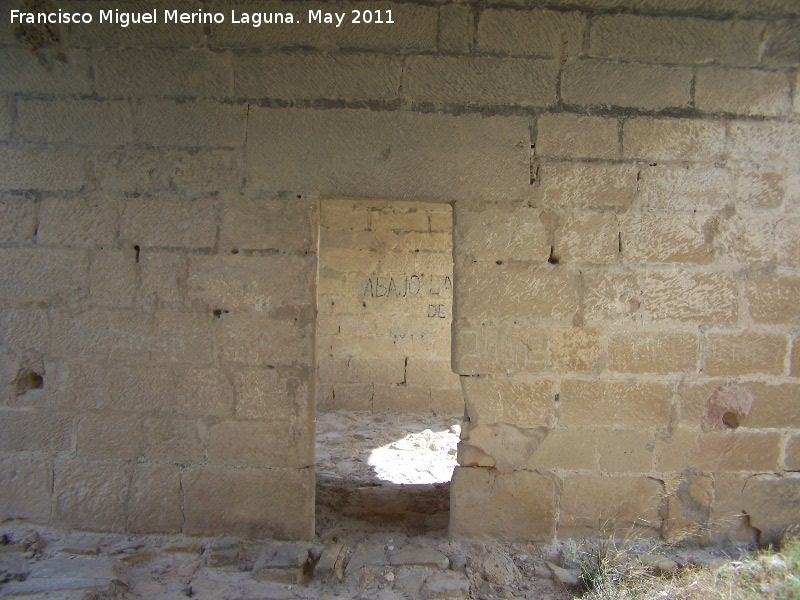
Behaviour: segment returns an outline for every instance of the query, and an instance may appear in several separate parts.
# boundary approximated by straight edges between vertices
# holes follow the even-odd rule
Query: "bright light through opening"
[[[411,433],[398,440],[372,450],[368,462],[379,479],[399,484],[430,484],[450,482],[456,463],[456,446],[459,438],[460,424],[453,424],[447,429],[440,431],[425,430],[420,432]]]

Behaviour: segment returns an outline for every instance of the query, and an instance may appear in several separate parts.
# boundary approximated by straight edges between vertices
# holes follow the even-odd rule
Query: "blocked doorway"
[[[328,537],[342,530],[397,530],[409,533],[428,533],[445,530],[449,519],[449,483],[456,460],[456,449],[464,407],[458,376],[451,371],[451,329],[453,296],[452,207],[447,204],[401,201],[326,199],[320,202],[319,267],[317,294],[316,365],[317,374],[316,517],[318,535]]]

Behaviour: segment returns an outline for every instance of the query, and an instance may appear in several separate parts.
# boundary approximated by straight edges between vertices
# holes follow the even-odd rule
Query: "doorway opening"
[[[453,218],[451,205],[425,202],[330,199],[320,201],[319,268],[317,291],[316,368],[317,409],[316,414],[316,533],[324,539],[355,531],[395,531],[410,534],[445,532],[449,519],[449,492],[464,406],[458,376],[451,371],[451,331],[453,296]]]

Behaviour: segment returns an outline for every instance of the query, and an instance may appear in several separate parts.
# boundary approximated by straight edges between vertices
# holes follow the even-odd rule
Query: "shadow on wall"
[[[450,481],[456,462],[455,452],[460,430],[459,417],[433,417],[426,415],[376,415],[340,411],[319,415],[317,441],[317,474],[316,523],[317,535],[324,539],[355,531],[386,531],[414,535],[446,532],[449,520]]]

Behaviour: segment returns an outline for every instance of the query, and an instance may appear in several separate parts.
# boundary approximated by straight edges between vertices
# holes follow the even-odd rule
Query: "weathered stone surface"
[[[134,414],[118,413],[107,413],[103,414],[87,414],[80,418],[77,430],[77,452],[79,457],[96,460],[109,459],[138,459],[142,454],[142,432],[138,416]]]
[[[170,464],[139,464],[134,467],[128,509],[127,529],[132,532],[147,533],[180,532],[183,521],[181,506],[181,494],[180,467]]]
[[[449,559],[443,554],[432,548],[410,544],[389,553],[389,564],[396,566],[404,565],[429,567],[441,569],[447,569],[449,565]]]
[[[652,433],[633,431],[614,431],[612,432],[598,432],[597,436],[598,442],[599,465],[601,470],[608,473],[645,473],[650,472],[653,460],[654,438]]]
[[[653,161],[666,161],[681,160],[697,162],[713,162],[721,158],[725,149],[725,123],[719,120],[681,119],[632,118],[625,121],[622,127],[623,156]]]
[[[730,126],[729,137],[729,144],[730,158],[735,161],[780,167],[786,166],[790,168],[796,165],[796,157],[800,151],[800,123],[780,123],[776,121],[733,121]]]
[[[667,108],[688,106],[690,99],[691,70],[686,68],[649,65],[633,63],[619,63],[587,59],[568,63],[563,76],[562,89],[562,97],[566,103],[581,106],[627,107],[655,110],[662,110]]]
[[[291,201],[270,199],[252,199],[235,197],[227,200],[222,208],[220,220],[220,237],[219,244],[223,251],[230,252],[234,250],[268,250],[279,249],[284,251],[293,250],[307,251],[313,249],[317,233],[314,229],[316,218],[316,202],[305,199],[296,199]]]
[[[748,476],[728,474],[716,474],[714,484],[714,499],[711,509],[711,525],[710,536],[713,541],[729,541],[752,544],[757,542],[758,532],[749,525],[749,517],[745,514],[742,493]]]
[[[0,411],[0,452],[42,452],[53,453],[70,451],[72,447],[73,423],[73,414],[50,411],[10,410]]]
[[[714,260],[714,249],[710,241],[716,221],[711,218],[706,219],[687,215],[640,213],[630,213],[620,220],[620,240],[622,256],[626,261],[645,264],[660,263],[676,263],[709,264]]]
[[[579,116],[568,114],[544,114],[537,121],[537,134],[535,148],[536,156],[565,158],[569,159],[582,158],[615,159],[619,157],[619,122],[615,119],[596,117]]]
[[[537,180],[538,185],[532,195],[532,202],[540,202],[544,207],[561,208],[568,208],[572,210],[609,210],[624,211],[633,203],[639,185],[638,168],[634,165],[556,162],[542,162],[538,172]]]
[[[749,115],[780,116],[790,111],[790,83],[785,74],[777,72],[768,72],[752,70],[711,68],[698,70],[695,94],[696,107],[704,112],[719,112]]]
[[[765,173],[743,169],[734,175],[734,197],[738,207],[749,209],[771,209],[780,207],[786,193],[786,183],[783,176],[777,173]]]
[[[5,93],[40,94],[92,94],[91,71],[91,58],[86,51],[74,49],[68,62],[55,61],[48,69],[42,68],[35,56],[22,47],[4,46],[0,51],[0,62],[5,65],[5,76],[0,89]]]
[[[53,476],[51,463],[43,460],[12,457],[0,460],[0,476],[4,483],[0,490],[0,519],[28,519],[35,522],[45,522],[49,520],[51,512],[51,495]]]
[[[559,424],[563,426],[592,427],[596,426],[609,427],[624,427],[636,430],[655,430],[668,424],[670,406],[674,387],[670,384],[651,382],[635,382],[591,381],[566,379],[562,381],[559,403]]]
[[[529,471],[524,471],[501,474],[491,469],[457,467],[454,472],[451,488],[451,511],[450,534],[456,537],[476,538],[481,537],[502,538],[512,540],[551,540],[555,526],[554,484],[551,478]]]
[[[741,429],[736,431],[714,432],[699,434],[692,432],[679,432],[669,435],[656,437],[656,471],[669,472],[683,471],[687,466],[711,472],[769,472],[778,468],[781,439],[780,434],[745,431]]]
[[[22,195],[8,195],[2,194],[0,198],[0,243],[24,243],[32,241],[37,232],[34,210],[34,204],[33,200]]]
[[[89,277],[89,292],[92,303],[97,306],[122,307],[132,307],[138,291],[140,277],[136,265],[136,250],[125,250],[123,251],[99,251],[93,252],[90,258]]]
[[[572,213],[558,220],[559,224],[555,231],[555,236],[552,257],[561,263],[584,262],[599,264],[608,264],[618,262],[620,258],[619,247],[619,228],[616,215],[611,212],[594,213],[590,212]]]
[[[194,248],[210,248],[214,246],[217,231],[215,204],[213,199],[199,199],[188,202],[176,201],[152,200],[138,198],[134,201],[127,201],[123,206],[123,211],[120,220],[120,237],[132,245]]]
[[[608,370],[625,373],[692,373],[697,370],[700,346],[697,336],[691,334],[663,332],[659,333],[648,333],[635,331],[614,333],[608,339]]]
[[[184,532],[190,535],[215,535],[223,532],[248,537],[268,537],[298,539],[310,539],[313,535],[313,492],[314,486],[313,469],[232,469],[208,467],[197,467],[182,475],[182,488],[184,492],[184,511],[185,515]]]
[[[795,475],[780,477],[769,475],[759,475],[747,479],[742,492],[743,506],[750,519],[750,524],[760,532],[759,540],[762,544],[779,543],[783,534],[788,528],[797,524],[800,519],[800,478]]]
[[[471,30],[473,18],[468,6],[453,4],[448,4],[440,7],[438,40],[438,49],[443,52],[464,54],[469,52],[472,45],[473,34]]]
[[[144,418],[143,427],[143,453],[146,460],[151,461],[164,461],[184,464],[194,462],[203,462],[205,445],[197,420],[157,417]]]
[[[715,272],[705,273],[694,273],[683,271],[654,271],[648,273],[639,279],[642,291],[642,300],[640,310],[646,322],[667,322],[672,321],[717,324],[731,324],[735,322],[738,305],[737,283],[729,275]]]
[[[536,10],[526,11],[495,9],[481,11],[477,29],[477,48],[485,52],[553,58],[564,58],[578,55],[581,49],[584,23],[584,18],[579,13]]]
[[[109,198],[87,198],[79,197],[66,200],[55,198],[44,199],[39,205],[39,223],[36,235],[39,243],[50,245],[89,246],[99,246],[112,245],[116,238],[120,208],[119,203]]]
[[[117,101],[75,100],[24,100],[17,103],[17,127],[22,137],[28,141],[42,143],[62,143],[67,142],[80,145],[101,145],[118,146],[132,141],[133,133],[133,120],[129,103]],[[90,128],[84,125],[91,122]]]
[[[794,471],[800,471],[800,435],[795,434],[789,437],[786,443],[784,455],[784,466],[787,470]]]
[[[708,334],[707,339],[706,355],[704,360],[703,373],[707,376],[733,376],[756,373],[763,373],[779,375],[784,372],[784,362],[787,350],[786,338],[780,335],[749,333],[736,334],[738,335],[714,334]]]
[[[644,534],[661,528],[661,519],[658,510],[664,491],[663,483],[653,478],[634,476],[620,476],[614,477],[604,476],[574,475],[563,478],[563,483],[560,515],[558,528],[559,534],[566,537],[589,536],[616,536],[631,535],[631,529],[636,530]]]
[[[366,566],[382,566],[388,563],[387,559],[385,545],[379,542],[364,542],[357,546],[349,560],[346,569],[346,574],[349,575]]]
[[[637,200],[640,206],[654,209],[674,211],[679,210],[709,210],[720,209],[728,203],[731,191],[731,176],[727,170],[719,168],[692,168],[652,166],[642,169],[640,189]]]
[[[513,105],[545,107],[555,104],[558,73],[558,62],[554,60],[540,60],[519,58],[469,57],[441,57],[415,56],[407,59],[403,74],[403,93],[409,100],[418,102],[457,103],[472,103],[480,105]]]
[[[598,365],[602,349],[600,335],[598,331],[594,329],[571,327],[573,328],[554,328],[551,333],[550,346],[550,354],[553,365],[558,371],[594,371]]]
[[[749,382],[744,384],[754,397],[752,409],[749,415],[744,421],[743,425],[749,428],[800,428],[800,384],[790,383],[785,383],[777,385],[769,385],[765,383]]]
[[[426,600],[451,599],[470,598],[470,581],[467,576],[461,573],[447,572],[445,573],[436,573],[427,577],[420,590],[421,597]]]
[[[664,64],[691,64],[712,62],[725,65],[744,66],[755,65],[759,58],[759,49],[763,28],[762,23],[750,21],[714,21],[701,19],[654,17],[634,15],[599,16],[592,22],[589,55],[620,60],[648,62]]]
[[[402,64],[400,58],[383,55],[315,53],[277,53],[265,56],[243,55],[236,60],[234,70],[234,94],[239,97],[262,97],[295,100],[308,98],[359,100],[392,100],[397,98],[402,70]]]
[[[720,219],[718,223],[714,238],[714,244],[717,250],[717,255],[725,262],[730,262],[742,264],[772,262],[774,258],[773,240],[775,227],[775,219],[771,217],[762,217],[750,216],[746,218],[738,215]]]
[[[720,382],[714,382],[710,384],[695,386],[686,394],[702,401],[704,395],[709,394],[704,402],[705,408],[700,421],[701,428],[705,431],[735,429],[749,416],[753,406],[754,396],[748,386],[736,383],[732,383],[714,388]],[[691,406],[687,412],[691,412]]]
[[[537,427],[547,424],[553,412],[553,382],[548,380],[528,380],[521,378],[490,376],[481,377],[462,377],[461,381],[466,405],[466,412],[473,424],[513,423],[520,427]]]
[[[549,255],[550,249],[545,228],[537,210],[516,204],[481,204],[476,206],[464,203],[457,203],[454,209],[455,226],[453,239],[454,249],[458,256],[470,257],[474,260],[491,261],[515,259],[529,261],[545,261]]]
[[[209,459],[211,463],[230,466],[281,467],[289,467],[296,468],[309,466],[313,462],[312,451],[313,441],[308,431],[303,431],[300,426],[300,422],[275,420],[267,422],[246,422],[224,421],[210,428],[209,435]]]
[[[525,429],[505,424],[474,425],[462,433],[463,444],[468,444],[480,450],[482,459],[479,464],[490,464],[501,473],[514,472],[530,468],[529,461],[534,455],[537,449],[546,437],[548,430],[543,427],[532,429]]]
[[[431,197],[456,200],[516,197],[529,185],[529,134],[527,120],[519,117],[484,117],[401,113],[378,113],[356,110],[331,110],[327,111],[262,109],[250,107],[247,162],[250,180],[274,190],[300,189],[317,190],[320,194],[404,198]],[[305,141],[310,135],[321,142],[310,147]],[[487,155],[496,156],[489,166],[484,159]],[[419,175],[411,180],[404,175],[414,171]],[[434,156],[437,167],[432,170],[429,158]],[[295,168],[301,163],[309,166],[301,170]],[[382,153],[388,148],[390,152],[384,157]]]
[[[85,462],[73,460],[61,460],[55,462],[54,506],[54,518],[56,522],[68,527],[93,531],[122,531],[125,526],[125,505],[127,500],[133,467],[130,463],[121,461],[109,462]]]
[[[775,237],[775,253],[778,264],[787,267],[800,267],[800,219],[788,217],[780,220],[776,225],[774,233]]]
[[[782,324],[792,325],[800,321],[800,305],[796,300],[800,291],[800,277],[780,274],[754,273],[747,276],[745,284],[745,292],[749,301],[750,315],[756,323]]]
[[[238,147],[244,144],[247,106],[207,101],[190,102],[146,101],[137,105],[135,113],[137,139],[148,145],[158,147],[180,146],[185,147]]]
[[[77,250],[55,250],[40,248],[2,248],[0,252],[0,298],[12,302],[48,302],[57,303],[70,301],[86,295],[88,291],[88,257],[85,251]]]

